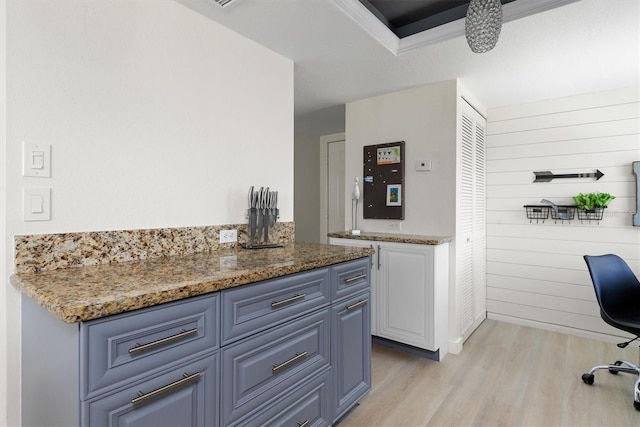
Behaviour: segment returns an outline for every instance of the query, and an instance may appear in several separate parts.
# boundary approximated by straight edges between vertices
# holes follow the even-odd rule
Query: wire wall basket
[[[542,221],[543,223],[549,216],[549,210],[550,210],[548,206],[532,205],[524,205],[526,212],[527,218],[531,221],[536,220],[536,222]]]
[[[605,207],[595,207],[594,209],[590,210],[578,209],[578,220],[593,220],[598,221],[602,220]]]
[[[532,224],[534,220],[537,223],[541,222],[543,223],[550,218],[556,222],[561,221],[561,222],[574,220],[577,212],[577,216],[578,220],[583,221],[602,221],[605,207],[597,207],[592,210],[586,211],[582,209],[578,209],[577,206],[569,205],[556,205],[552,206],[542,205],[524,205],[526,212],[527,219],[529,219]]]

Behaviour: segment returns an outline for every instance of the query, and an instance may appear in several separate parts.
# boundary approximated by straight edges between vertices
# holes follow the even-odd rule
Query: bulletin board
[[[404,219],[405,193],[404,179],[405,153],[405,141],[365,146],[363,148],[363,218],[368,219]]]

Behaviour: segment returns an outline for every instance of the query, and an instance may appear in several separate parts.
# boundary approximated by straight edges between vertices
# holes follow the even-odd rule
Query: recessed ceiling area
[[[460,0],[359,0],[367,9],[399,38],[410,36],[457,20],[465,18],[470,1]],[[516,0],[501,0],[502,4],[510,3]]]
[[[237,0],[224,9],[210,0],[175,0],[203,16],[240,34],[292,61],[294,69],[294,102],[296,123],[302,118],[316,119],[322,111],[322,121],[328,123],[336,116],[331,109],[365,98],[427,84],[457,79],[485,109],[631,86],[640,84],[640,2],[636,0],[516,0],[504,5],[502,31],[496,48],[484,54],[476,54],[471,51],[464,36],[464,18],[400,39],[358,0]],[[421,45],[425,36],[433,37],[431,41]],[[413,0],[400,1],[413,4]]]

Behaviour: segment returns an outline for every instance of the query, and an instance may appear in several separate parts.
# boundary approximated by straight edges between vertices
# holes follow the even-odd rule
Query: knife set
[[[257,191],[251,185],[248,196],[248,206],[249,242],[245,247],[251,249],[281,247],[281,245],[269,243],[269,229],[274,227],[280,214],[277,206],[278,200],[278,191],[269,191],[269,187],[261,187]]]

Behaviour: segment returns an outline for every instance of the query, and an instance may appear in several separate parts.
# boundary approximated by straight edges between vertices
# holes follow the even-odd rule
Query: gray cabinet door
[[[371,388],[371,343],[369,290],[335,304],[332,310],[332,362],[335,394],[334,399],[335,416],[334,421],[336,421],[358,402]]]
[[[260,407],[267,404],[308,379],[311,375],[328,366],[330,361],[330,314],[327,308],[256,335],[228,346],[222,348],[222,404],[221,424],[226,425],[234,423]]]
[[[219,400],[218,394],[219,360],[219,351],[174,368],[170,371],[100,398],[82,402],[81,426],[146,427],[179,427],[183,426],[196,427],[218,426]]]
[[[225,290],[221,294],[222,316],[222,343],[226,345],[259,332],[312,312],[322,307],[326,307],[330,304],[329,273],[328,269],[319,269],[248,285]]]
[[[334,303],[339,300],[350,296],[358,292],[370,289],[370,274],[371,270],[369,257],[359,260],[347,262],[332,266],[331,270],[332,278],[332,300]]]
[[[80,391],[82,400],[90,399],[122,387],[131,382],[144,380],[166,370],[166,366],[188,357],[217,349],[219,345],[219,294],[215,293],[156,306],[82,323],[80,327]]]
[[[331,402],[329,397],[331,392],[330,368],[326,367],[321,373],[311,377],[309,381],[300,387],[292,389],[284,398],[249,418],[240,420],[229,427],[262,427],[266,426],[317,427],[330,426],[332,421]]]

